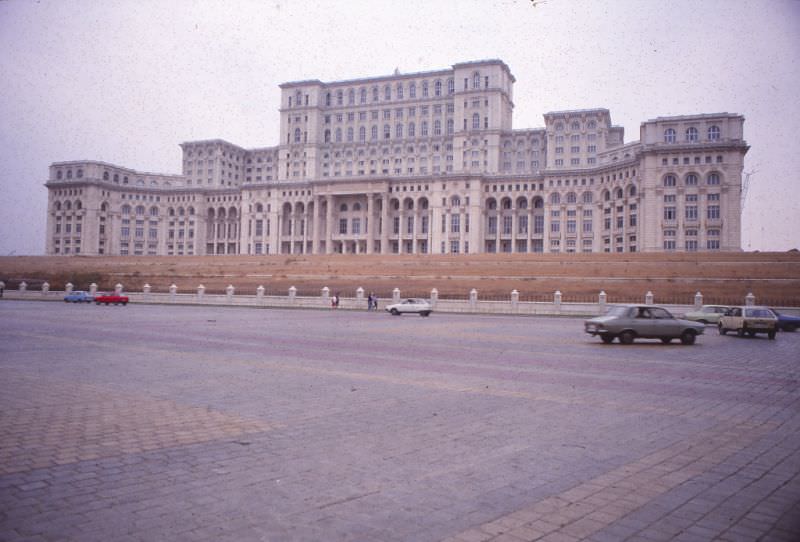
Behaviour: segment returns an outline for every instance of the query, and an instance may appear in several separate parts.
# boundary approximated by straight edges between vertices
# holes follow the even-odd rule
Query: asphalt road
[[[579,319],[434,314],[429,318],[361,312],[132,305],[122,307],[0,300],[0,540],[77,540],[81,541],[226,540],[514,541],[525,540],[791,540],[800,539],[800,333],[780,333],[777,339],[722,337],[712,327],[692,346],[646,341],[629,346],[606,345],[584,333]]]

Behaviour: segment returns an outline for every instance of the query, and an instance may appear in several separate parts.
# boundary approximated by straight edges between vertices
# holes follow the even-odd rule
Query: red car
[[[120,304],[125,305],[128,303],[129,299],[127,296],[116,295],[115,293],[97,293],[94,298],[95,303],[98,305],[103,304],[108,305],[112,303],[116,305]]]

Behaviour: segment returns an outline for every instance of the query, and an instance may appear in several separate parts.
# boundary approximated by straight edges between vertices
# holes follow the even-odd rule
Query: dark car
[[[676,318],[665,308],[648,305],[621,305],[611,307],[605,315],[593,318],[585,321],[585,331],[592,335],[599,335],[604,343],[609,344],[617,337],[622,344],[631,344],[636,338],[656,338],[667,344],[676,339],[687,345],[694,344],[697,335],[703,334],[705,330],[705,325],[700,323]]]
[[[783,331],[793,332],[800,328],[800,317],[786,314],[778,311],[774,309],[769,309],[778,317],[777,325],[777,329]]]

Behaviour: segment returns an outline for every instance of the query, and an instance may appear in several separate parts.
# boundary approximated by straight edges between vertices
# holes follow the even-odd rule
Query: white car
[[[423,299],[414,298],[410,298],[399,303],[386,306],[385,310],[391,314],[397,316],[407,313],[416,313],[426,318],[432,311],[432,307],[429,302]]]

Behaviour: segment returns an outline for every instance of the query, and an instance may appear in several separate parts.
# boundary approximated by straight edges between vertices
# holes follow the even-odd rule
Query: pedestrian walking
[[[373,295],[370,291],[370,293],[368,297],[368,306],[367,310],[370,311],[372,311],[373,307]]]

